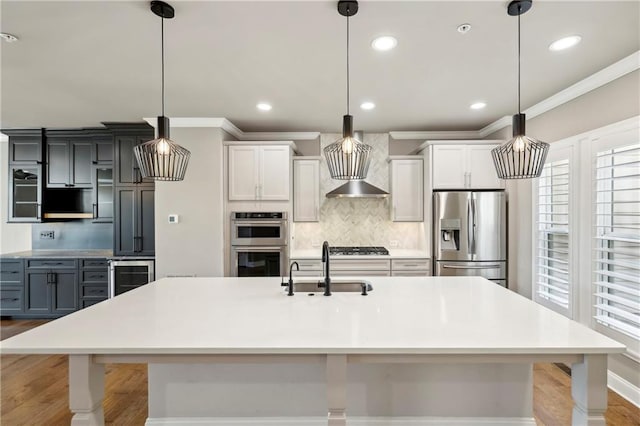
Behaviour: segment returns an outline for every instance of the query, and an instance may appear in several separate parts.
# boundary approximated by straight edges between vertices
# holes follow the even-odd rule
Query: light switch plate
[[[172,224],[176,224],[179,223],[179,215],[175,214],[172,214],[168,215],[168,222]]]

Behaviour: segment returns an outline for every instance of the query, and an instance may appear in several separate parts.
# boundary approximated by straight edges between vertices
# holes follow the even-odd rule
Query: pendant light
[[[492,154],[494,164],[499,178],[504,179],[526,179],[539,177],[542,172],[549,148],[549,144],[532,138],[525,135],[525,114],[521,113],[520,96],[520,16],[528,11],[532,4],[532,0],[514,0],[508,4],[508,15],[518,17],[518,114],[513,115],[512,123],[513,139],[493,149]]]
[[[157,118],[158,137],[157,138],[134,147],[134,152],[142,177],[165,181],[182,181],[184,177],[190,156],[190,151],[173,142],[169,137],[169,118],[164,116],[164,19],[172,19],[175,15],[173,7],[163,1],[151,1],[151,11],[161,18],[162,84],[162,115]]]
[[[353,126],[353,117],[349,113],[349,18],[357,13],[358,9],[358,2],[353,0],[340,0],[337,6],[339,14],[347,17],[347,41],[346,45],[347,57],[346,63],[347,87],[347,114],[343,116],[343,137],[335,142],[324,148],[324,152],[327,162],[331,177],[340,180],[354,180],[366,178],[370,162],[370,155],[372,148],[370,145],[365,144],[354,137]]]

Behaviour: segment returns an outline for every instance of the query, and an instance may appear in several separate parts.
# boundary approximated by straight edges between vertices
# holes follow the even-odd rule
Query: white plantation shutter
[[[594,263],[595,319],[598,324],[632,338],[640,342],[640,143],[599,151],[595,155],[594,210],[595,240]]]
[[[570,164],[568,158],[547,162],[537,183],[537,239],[535,273],[535,300],[565,315],[570,316],[571,284],[570,263],[571,244],[570,237]]]

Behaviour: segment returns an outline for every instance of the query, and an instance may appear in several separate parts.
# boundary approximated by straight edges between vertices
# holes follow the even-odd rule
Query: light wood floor
[[[71,414],[68,408],[68,364],[66,356],[27,356],[5,355],[0,357],[0,391],[1,397],[0,426],[39,425],[53,426],[70,424]],[[147,415],[147,365],[116,364],[106,366],[105,397],[104,401],[105,423],[112,426],[144,425]],[[571,424],[572,400],[570,394],[570,376],[554,364],[535,364],[534,369],[534,412],[538,425],[559,426]],[[606,418],[608,426],[640,426],[640,410],[610,390]],[[42,324],[47,321],[25,320],[19,321],[1,320],[0,325],[0,339],[6,338]]]

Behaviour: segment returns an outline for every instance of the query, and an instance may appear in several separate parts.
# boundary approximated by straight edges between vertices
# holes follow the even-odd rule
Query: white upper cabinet
[[[424,206],[424,189],[423,158],[419,157],[414,158],[402,157],[390,157],[391,217],[391,221],[402,222],[422,222],[424,218],[423,210]]]
[[[242,145],[234,146],[229,145],[228,150],[228,184],[229,192],[228,196],[230,201],[245,201],[260,200],[269,201],[290,200],[290,147],[285,145],[263,146]]]
[[[294,177],[293,217],[293,222],[319,222],[320,189],[319,176],[320,159],[304,159],[300,158],[293,161]]]
[[[465,145],[433,144],[432,175],[433,189],[504,189],[504,182],[498,178],[490,151],[498,145],[479,144],[473,145]]]

